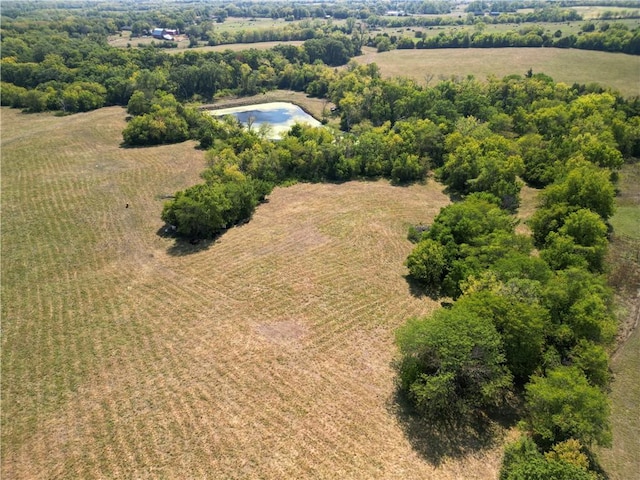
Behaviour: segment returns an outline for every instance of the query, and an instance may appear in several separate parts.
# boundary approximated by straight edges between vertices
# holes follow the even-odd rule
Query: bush
[[[448,270],[448,264],[445,246],[437,242],[428,238],[419,242],[404,263],[408,267],[410,276],[436,291],[437,291]]]

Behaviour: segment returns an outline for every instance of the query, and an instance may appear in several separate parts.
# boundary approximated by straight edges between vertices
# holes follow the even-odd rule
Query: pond
[[[243,106],[214,110],[210,111],[211,115],[217,116],[232,115],[236,117],[242,124],[246,126],[250,123],[252,129],[257,130],[262,124],[267,123],[271,127],[266,137],[272,139],[279,139],[297,122],[302,123],[306,123],[314,127],[321,126],[320,122],[305,112],[299,106],[286,102],[272,102],[266,103]]]

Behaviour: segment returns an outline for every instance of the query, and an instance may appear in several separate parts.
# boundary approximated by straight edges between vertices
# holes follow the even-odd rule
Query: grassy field
[[[124,149],[119,146],[125,121],[125,110],[116,107],[64,117],[2,109],[2,207],[2,477],[14,479],[61,478],[435,478],[494,478],[500,463],[500,434],[496,443],[477,449],[469,441],[454,448],[445,438],[430,441],[395,405],[393,330],[410,316],[428,313],[436,306],[430,299],[411,295],[402,262],[412,247],[405,239],[408,224],[429,221],[448,200],[438,184],[394,188],[386,182],[331,184],[301,184],[275,191],[248,224],[232,229],[213,244],[180,244],[157,235],[162,197],[197,182],[204,156],[192,143],[141,149]]]
[[[615,355],[612,362],[612,368],[614,379],[610,396],[613,407],[612,423],[614,435],[612,448],[598,450],[598,456],[611,480],[626,480],[636,478],[640,469],[640,419],[638,403],[640,396],[640,383],[637,378],[640,370],[640,330],[636,327],[631,336],[620,350]],[[637,322],[640,311],[637,304],[634,313]],[[636,297],[636,303],[640,298]]]
[[[598,19],[604,12],[613,12],[615,16],[624,13],[632,13],[637,16],[640,12],[640,8],[621,7],[609,6],[576,6],[571,8],[575,10],[586,20]]]
[[[550,76],[556,81],[571,84],[575,82],[587,84],[595,82],[616,89],[626,96],[640,95],[640,57],[622,54],[570,49],[524,48],[478,49],[400,50],[378,53],[373,48],[364,48],[364,55],[354,58],[360,64],[377,63],[385,77],[403,76],[412,78],[419,82],[424,82],[426,77],[433,77],[432,84],[441,78],[472,75],[482,80],[493,74],[500,78],[511,73],[523,75],[531,68],[536,73],[544,73]]]
[[[599,449],[598,455],[611,480],[623,480],[635,478],[640,470],[640,408],[637,400],[640,396],[640,332],[638,328],[640,316],[640,163],[624,165],[618,182],[619,194],[616,199],[617,209],[611,220],[613,228],[613,241],[608,260],[610,268],[610,283],[617,289],[619,316],[621,322],[619,336],[624,342],[614,353],[611,364],[614,377],[610,398],[612,402],[613,447],[609,449]]]

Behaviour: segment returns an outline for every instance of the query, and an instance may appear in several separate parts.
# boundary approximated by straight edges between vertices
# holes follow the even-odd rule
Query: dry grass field
[[[500,464],[503,435],[475,450],[472,440],[453,445],[446,431],[435,441],[426,437],[395,404],[393,330],[410,316],[426,314],[437,305],[428,298],[411,295],[402,263],[412,246],[405,239],[408,224],[429,221],[448,200],[437,183],[395,188],[384,182],[332,184],[300,184],[274,191],[248,224],[232,229],[212,244],[184,245],[159,236],[162,196],[198,182],[204,156],[192,143],[141,149],[123,149],[119,145],[125,121],[125,110],[116,107],[64,117],[41,114],[27,115],[5,108],[1,109],[2,217],[2,479],[82,478],[274,478],[485,479],[495,477]]]
[[[385,77],[405,76],[424,84],[426,78],[431,77],[433,86],[439,79],[472,74],[481,81],[493,74],[499,78],[511,74],[524,75],[530,68],[536,73],[544,73],[550,76],[557,82],[564,82],[570,85],[576,82],[585,84],[596,83],[616,89],[626,96],[640,96],[640,57],[623,54],[570,49],[532,48],[470,49],[406,50],[396,50],[377,54],[375,49],[364,47],[362,56],[354,58],[360,64],[376,63]]]

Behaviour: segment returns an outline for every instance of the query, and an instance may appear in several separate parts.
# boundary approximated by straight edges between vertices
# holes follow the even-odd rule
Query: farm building
[[[152,37],[158,39],[172,41],[177,33],[177,30],[166,29],[160,28],[154,28],[151,33]]]

